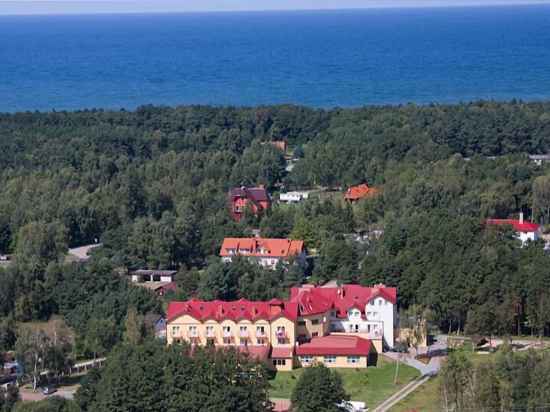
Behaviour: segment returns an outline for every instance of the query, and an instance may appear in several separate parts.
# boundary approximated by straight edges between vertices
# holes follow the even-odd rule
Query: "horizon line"
[[[289,9],[277,8],[255,9],[195,10],[129,10],[127,11],[119,10],[75,11],[59,12],[58,11],[52,12],[45,11],[33,12],[10,12],[4,13],[1,9],[2,1],[0,1],[0,16],[4,17],[17,16],[74,16],[97,15],[146,15],[153,14],[157,15],[166,14],[202,14],[265,13],[322,12],[348,11],[386,10],[413,9],[448,9],[471,8],[496,8],[519,7],[550,6],[550,0],[528,0],[515,3],[505,2],[502,1],[488,4],[474,3],[434,4],[410,4],[388,5],[376,4],[363,7],[343,7],[303,8]],[[30,1],[26,3],[35,3],[44,4],[53,3],[60,4],[63,2],[55,1]]]

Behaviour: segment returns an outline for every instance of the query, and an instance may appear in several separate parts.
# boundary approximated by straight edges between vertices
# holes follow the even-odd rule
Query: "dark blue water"
[[[0,111],[68,109],[99,107],[112,108],[133,108],[142,104],[185,104],[248,105],[282,103],[296,103],[322,107],[415,102],[419,103],[468,101],[482,98],[535,100],[550,98],[550,5],[515,7],[379,10],[327,12],[291,12],[159,15],[117,15],[0,17]]]

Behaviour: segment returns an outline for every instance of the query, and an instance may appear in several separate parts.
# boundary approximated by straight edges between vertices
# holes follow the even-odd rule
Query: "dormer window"
[[[357,309],[350,309],[348,312],[348,317],[351,318],[359,318],[361,316],[361,312]]]

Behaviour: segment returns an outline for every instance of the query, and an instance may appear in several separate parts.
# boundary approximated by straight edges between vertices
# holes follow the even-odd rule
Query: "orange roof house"
[[[273,238],[225,238],[220,251],[220,255],[225,262],[231,262],[234,256],[244,256],[256,261],[262,266],[274,268],[281,260],[287,262],[291,257],[295,257],[299,259],[305,258],[305,253],[304,242],[301,240],[296,240]]]
[[[359,184],[361,185],[353,186],[349,187],[344,196],[344,199],[352,203],[364,198],[373,196],[379,193],[379,189],[370,187],[366,184]]]

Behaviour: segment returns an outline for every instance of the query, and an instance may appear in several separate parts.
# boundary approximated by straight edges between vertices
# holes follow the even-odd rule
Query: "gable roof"
[[[255,202],[269,201],[269,196],[266,189],[263,187],[247,187],[243,186],[236,188],[232,188],[229,193],[232,198],[238,197],[245,198],[249,199]]]
[[[338,287],[313,287],[309,285],[291,288],[290,295],[290,301],[298,304],[299,312],[301,316],[305,316],[323,313],[329,310],[336,310],[336,317],[347,317],[347,311],[352,308],[363,308],[373,299],[380,296],[394,305],[397,301],[397,289],[394,287],[388,287],[384,285],[376,285],[373,287],[365,287],[358,285],[345,285]]]
[[[235,301],[222,301],[218,300],[212,301],[193,300],[186,301],[174,301],[169,303],[167,314],[167,321],[171,321],[178,317],[188,315],[200,321],[204,321],[210,319],[219,321],[226,320],[231,320],[237,322],[240,320],[256,321],[261,319],[266,320],[271,320],[280,317],[285,317],[292,320],[296,320],[297,316],[297,304],[290,302],[269,302],[251,301],[243,299]]]
[[[314,337],[310,342],[299,345],[296,349],[296,353],[298,356],[309,355],[327,355],[362,356],[368,356],[371,350],[372,344],[370,340],[364,339],[357,336],[343,335],[328,335],[321,337]]]
[[[304,248],[304,242],[301,240],[296,240],[273,238],[256,238],[225,238],[220,251],[220,256],[225,256],[242,255],[258,257],[288,257],[302,253]],[[229,253],[230,249],[235,251],[234,255]]]
[[[528,222],[512,219],[487,219],[486,222],[487,225],[491,225],[502,226],[507,225],[512,226],[515,231],[525,233],[536,232],[541,226],[535,223]]]

